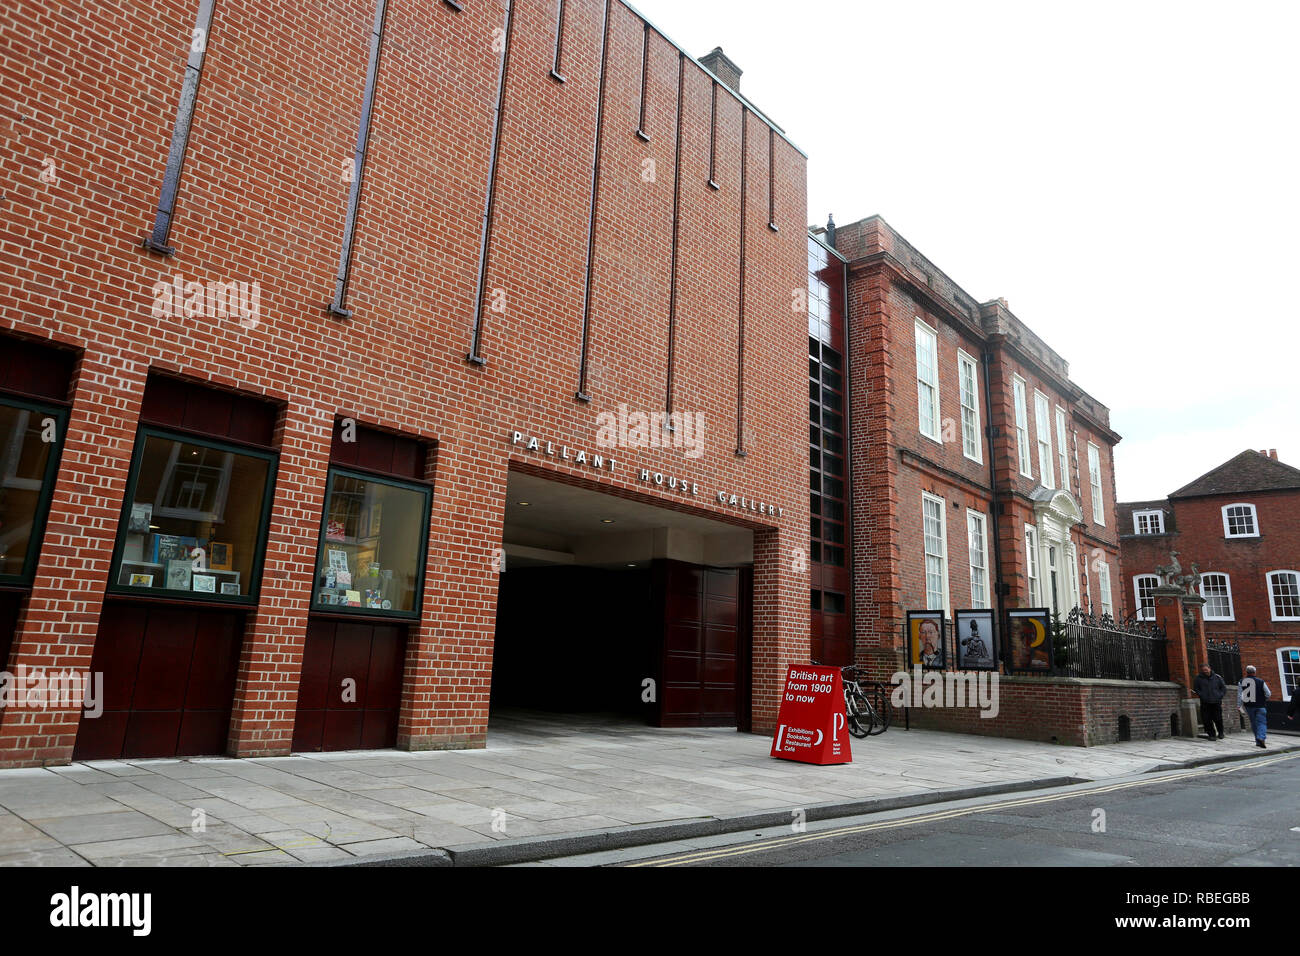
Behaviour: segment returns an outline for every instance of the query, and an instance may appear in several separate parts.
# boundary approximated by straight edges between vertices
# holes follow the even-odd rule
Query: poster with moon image
[[[1007,639],[1010,652],[1010,663],[1012,671],[1029,672],[1050,672],[1052,657],[1052,644],[1049,609],[1014,609],[1008,613]]]
[[[993,610],[972,609],[955,611],[954,625],[957,665],[959,670],[991,670],[996,668],[995,646],[993,632]]]

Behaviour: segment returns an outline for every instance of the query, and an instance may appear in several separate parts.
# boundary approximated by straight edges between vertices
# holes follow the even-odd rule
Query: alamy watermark
[[[158,280],[151,289],[154,297],[152,312],[153,318],[198,318],[213,319],[234,318],[246,329],[256,328],[261,322],[261,287],[258,281],[187,281],[183,275],[177,274],[170,280]]]
[[[104,676],[102,672],[87,672],[70,670],[54,671],[20,665],[15,672],[0,671],[0,708],[59,710],[84,709],[86,718],[99,718],[104,712]]]
[[[891,703],[894,708],[907,708],[979,707],[981,719],[995,719],[999,712],[999,674],[995,671],[963,672],[924,670],[916,666],[912,672],[898,671],[891,676],[892,686]]]
[[[625,403],[620,403],[615,411],[600,412],[596,420],[597,427],[596,444],[602,448],[682,448],[684,457],[691,459],[699,458],[704,452],[704,416],[702,412],[663,411],[647,412],[632,409]]]

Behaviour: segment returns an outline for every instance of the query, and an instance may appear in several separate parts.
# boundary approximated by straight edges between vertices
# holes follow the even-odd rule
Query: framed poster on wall
[[[910,666],[942,669],[946,666],[945,647],[943,639],[945,620],[945,612],[941,610],[934,611],[907,611],[906,620]]]
[[[954,615],[954,652],[958,670],[994,670],[998,666],[993,626],[994,612],[988,609],[957,610]]]
[[[1019,609],[1008,612],[1008,626],[1005,630],[1009,669],[1014,672],[1049,673],[1053,657],[1053,647],[1050,611],[1046,608]]]

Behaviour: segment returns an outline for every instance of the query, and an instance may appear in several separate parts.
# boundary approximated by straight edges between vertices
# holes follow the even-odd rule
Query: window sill
[[[105,591],[105,600],[179,607],[190,607],[211,609],[240,610],[251,610],[256,608],[258,603],[256,597],[242,596],[238,599],[232,598],[223,600],[219,597],[192,598],[179,596],[187,592],[174,592],[175,595],[138,593],[126,590],[110,588]]]
[[[328,610],[329,605],[313,606],[309,611],[309,618],[314,619],[341,621],[365,621],[373,623],[406,624],[418,623],[420,619],[419,612],[384,612],[371,609],[359,609],[354,612],[340,610],[336,607]]]

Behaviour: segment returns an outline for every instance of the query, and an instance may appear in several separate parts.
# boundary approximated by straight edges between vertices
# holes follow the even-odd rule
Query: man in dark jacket
[[[1266,705],[1271,696],[1271,691],[1266,682],[1256,676],[1256,667],[1252,665],[1246,667],[1246,674],[1239,687],[1239,704],[1249,718],[1253,728],[1257,747],[1266,748],[1267,724]]]
[[[1226,685],[1222,677],[1213,671],[1209,664],[1204,664],[1194,682],[1194,690],[1201,702],[1201,719],[1208,740],[1224,740],[1224,729],[1222,713],[1222,701],[1226,693]]]

